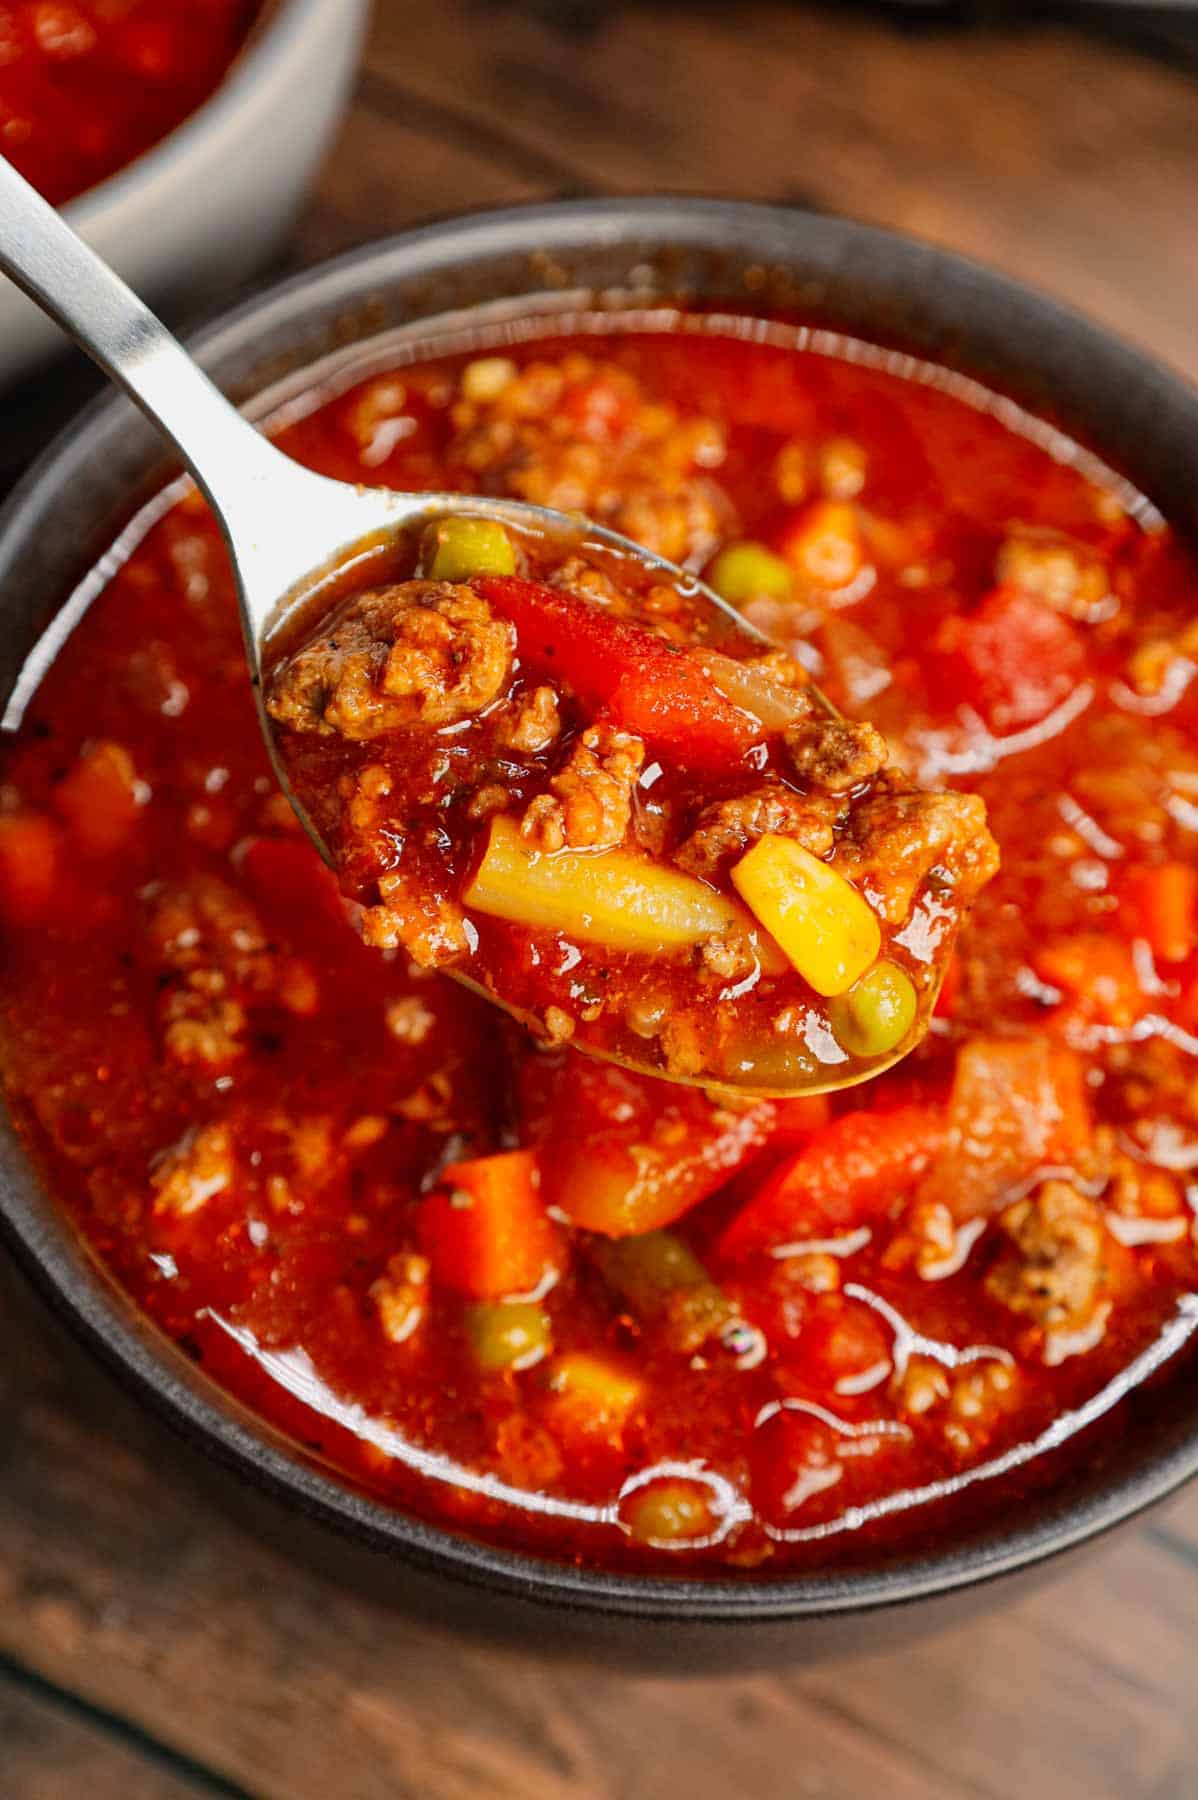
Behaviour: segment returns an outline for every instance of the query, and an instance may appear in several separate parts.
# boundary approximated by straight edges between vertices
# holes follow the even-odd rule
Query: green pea
[[[915,1020],[917,1009],[917,994],[909,977],[893,963],[880,959],[845,994],[829,1003],[829,1021],[835,1036],[845,1050],[857,1057],[880,1056],[894,1049],[906,1038]]]
[[[436,580],[463,581],[482,575],[501,576],[512,575],[516,569],[515,549],[504,527],[495,521],[482,518],[452,516],[438,521],[426,533],[424,554],[429,577]]]
[[[467,1335],[478,1367],[487,1374],[524,1370],[539,1362],[551,1349],[551,1326],[547,1315],[536,1303],[515,1301],[477,1304],[468,1307],[465,1323]]]
[[[671,1292],[705,1284],[709,1278],[702,1264],[682,1239],[664,1230],[597,1242],[595,1253],[604,1274],[638,1312],[649,1312],[658,1307]]]
[[[721,597],[734,605],[742,605],[756,598],[787,599],[793,590],[793,574],[788,564],[759,543],[745,542],[727,547],[716,558],[708,574],[709,583]]]
[[[680,1543],[709,1536],[715,1525],[711,1503],[713,1494],[705,1484],[681,1478],[663,1478],[649,1483],[625,1496],[620,1505],[620,1516],[626,1532],[637,1543],[650,1546]]]

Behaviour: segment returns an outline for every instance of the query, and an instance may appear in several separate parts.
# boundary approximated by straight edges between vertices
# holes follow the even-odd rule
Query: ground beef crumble
[[[825,858],[834,848],[841,804],[827,794],[801,795],[779,783],[769,783],[738,797],[713,804],[702,812],[694,829],[676,852],[673,860],[687,872],[709,879],[747,850],[759,838],[770,833],[794,838],[813,854]]]
[[[563,767],[549,784],[551,792],[537,797],[530,804],[521,823],[522,834],[535,848],[550,852],[564,849],[609,849],[623,843],[631,820],[632,796],[646,754],[640,738],[602,722],[584,730]]]
[[[509,622],[494,617],[487,603],[466,585],[415,580],[372,591],[354,600],[325,632],[291,656],[274,682],[266,705],[277,724],[364,741],[410,724],[441,725],[475,714],[499,696],[511,674],[515,635]]]
[[[1106,1237],[1101,1205],[1065,1181],[1047,1180],[1036,1193],[1007,1208],[998,1223],[1010,1243],[986,1279],[986,1290],[992,1298],[1045,1330],[1078,1330],[1091,1320],[1101,1293]]]

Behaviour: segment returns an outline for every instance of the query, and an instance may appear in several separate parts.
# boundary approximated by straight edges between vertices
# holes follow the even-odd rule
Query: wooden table
[[[1031,1599],[906,1652],[813,1668],[679,1682],[534,1661],[444,1633],[296,1569],[264,1536],[217,1513],[138,1411],[54,1336],[13,1275],[0,1269],[0,1795],[6,1800],[176,1800],[206,1793],[326,1800],[661,1800],[799,1800],[1188,1800],[1198,1792],[1198,1493],[1182,1499]],[[1006,33],[906,33],[846,4],[713,7],[422,6],[382,0],[352,111],[290,247],[298,263],[451,210],[553,195],[662,188],[759,196],[856,213],[975,253],[1071,299],[1198,377],[1198,63],[1146,37],[1123,42],[1044,27]],[[10,476],[87,382],[73,369],[0,400],[0,468]]]

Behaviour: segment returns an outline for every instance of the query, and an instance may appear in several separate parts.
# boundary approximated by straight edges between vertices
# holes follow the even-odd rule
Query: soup
[[[1,1056],[9,1098],[54,1191],[133,1299],[217,1381],[354,1483],[448,1528],[584,1565],[765,1578],[924,1534],[946,1512],[1005,1506],[1118,1428],[1118,1397],[1178,1353],[1198,1316],[1191,1173],[1198,1164],[1198,743],[1198,576],[1189,554],[1141,498],[1047,428],[940,371],[891,367],[885,353],[819,354],[790,326],[664,311],[538,324],[456,354],[387,366],[291,415],[282,444],[329,475],[405,487],[503,493],[589,514],[708,577],[852,718],[873,720],[902,779],[982,796],[1002,859],[961,934],[928,1038],[902,1063],[851,1092],[760,1101],[642,1078],[525,1031],[400,947],[368,948],[272,779],[254,715],[225,555],[204,505],[184,490],[146,512],[5,751],[0,857],[5,969]],[[899,832],[885,857],[897,940],[938,930]],[[452,732],[426,807],[456,804]],[[552,979],[567,981],[582,947],[552,931]],[[735,850],[788,829],[738,814]],[[631,804],[655,804],[641,765]]]

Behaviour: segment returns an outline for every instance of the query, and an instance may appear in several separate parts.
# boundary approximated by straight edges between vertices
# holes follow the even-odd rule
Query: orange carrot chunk
[[[1132,934],[1147,941],[1156,961],[1183,962],[1198,945],[1198,870],[1188,864],[1174,861],[1132,871],[1124,885],[1122,914]]]
[[[422,1204],[419,1233],[435,1282],[471,1299],[483,1300],[534,1292],[548,1271],[559,1267],[562,1258],[561,1233],[547,1214],[542,1200],[536,1158],[531,1150],[517,1150],[452,1164],[444,1170],[439,1188]]]

